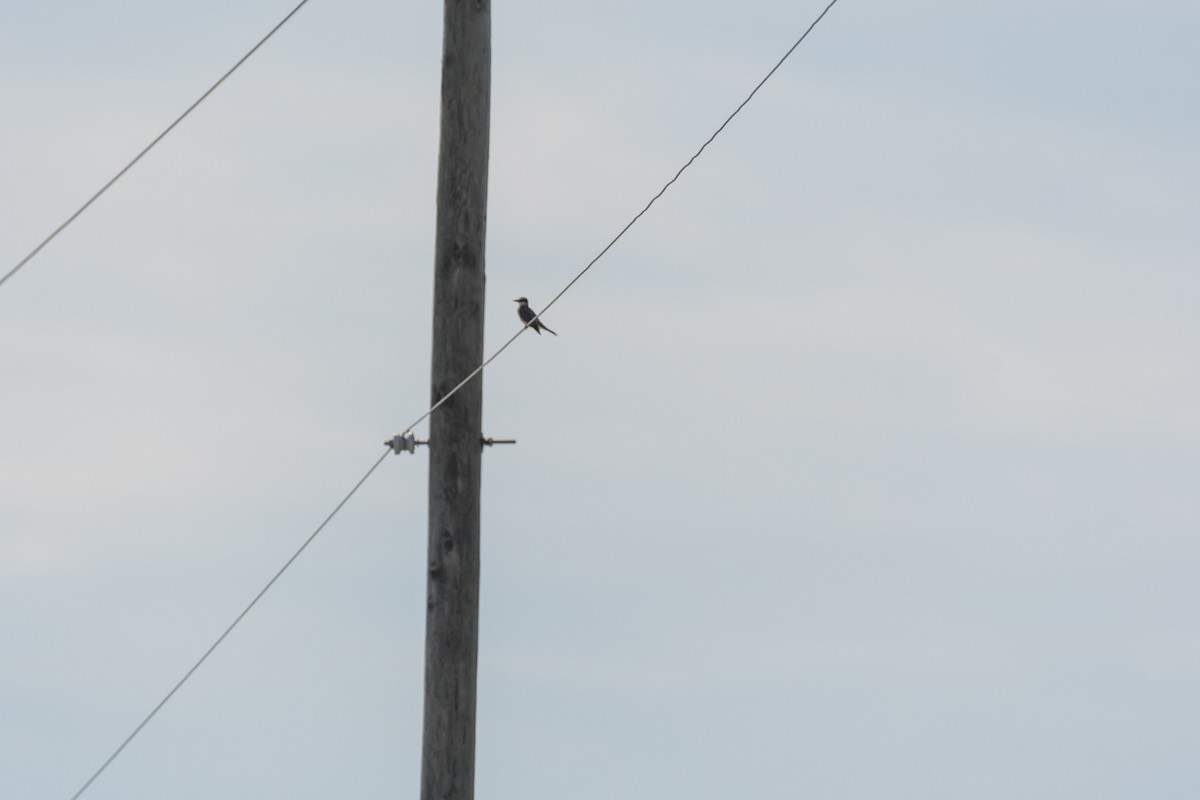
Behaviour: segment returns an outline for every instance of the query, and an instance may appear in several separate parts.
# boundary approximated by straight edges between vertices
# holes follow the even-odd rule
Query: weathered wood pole
[[[479,604],[482,378],[480,374],[433,413],[430,422],[429,522],[424,716],[420,800],[469,800],[473,799]],[[431,402],[436,402],[482,362],[485,283],[485,250],[490,108],[490,0],[445,0],[433,318]]]

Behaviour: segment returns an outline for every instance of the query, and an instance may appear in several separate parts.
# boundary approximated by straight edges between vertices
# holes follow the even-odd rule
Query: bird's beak
[[[520,302],[520,300],[518,299],[514,299],[513,302]]]

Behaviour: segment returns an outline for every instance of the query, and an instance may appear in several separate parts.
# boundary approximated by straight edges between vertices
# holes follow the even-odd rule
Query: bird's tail
[[[551,329],[543,323],[540,323],[542,329],[551,334],[557,336],[556,332]]]

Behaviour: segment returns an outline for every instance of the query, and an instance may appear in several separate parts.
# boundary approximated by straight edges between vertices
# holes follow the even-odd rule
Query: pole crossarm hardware
[[[398,434],[391,439],[384,442],[397,455],[403,452],[415,454],[416,446],[429,446],[429,440],[417,440],[412,432],[408,431],[402,434]],[[481,439],[481,447],[490,447],[495,445],[516,444],[517,439],[496,439],[487,437]]]
[[[430,443],[426,440],[420,441],[416,440],[415,436],[410,430],[404,433],[395,435],[392,439],[386,440],[384,444],[390,447],[394,453],[398,455],[402,452],[415,453],[415,449],[417,445],[427,445]]]

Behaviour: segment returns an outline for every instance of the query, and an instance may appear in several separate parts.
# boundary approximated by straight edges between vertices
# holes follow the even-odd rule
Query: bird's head
[[[528,299],[524,297],[520,297],[516,299],[513,301],[522,304],[527,305],[528,303]]]

